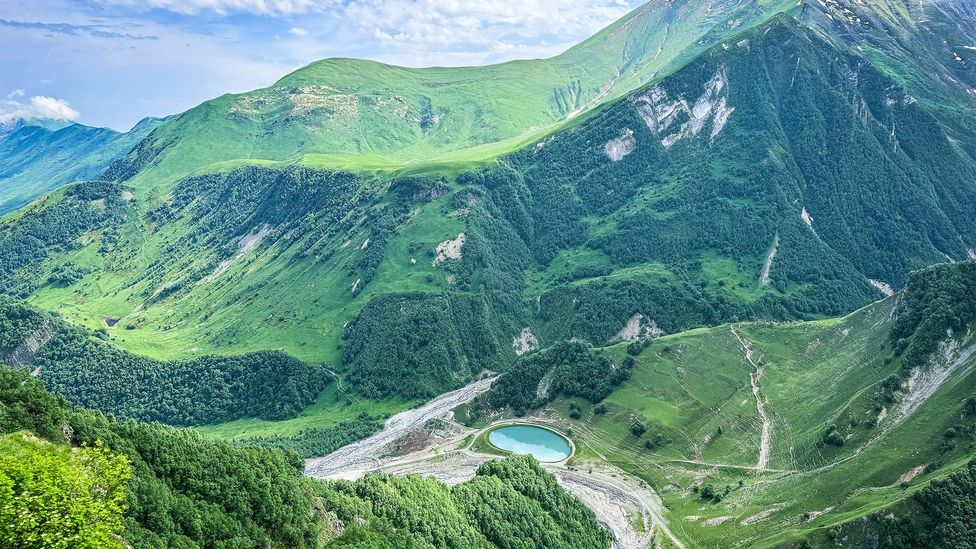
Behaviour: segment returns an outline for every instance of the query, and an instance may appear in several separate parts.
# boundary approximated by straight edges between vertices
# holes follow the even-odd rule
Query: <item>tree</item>
[[[637,418],[634,418],[630,425],[630,431],[633,436],[639,438],[646,432],[647,428],[645,424]]]
[[[91,549],[120,546],[117,535],[123,530],[122,515],[125,508],[125,485],[131,477],[131,466],[126,458],[112,453],[100,445],[78,449],[52,444],[24,431],[0,437],[0,531],[4,532],[2,544],[6,547],[31,547]]]

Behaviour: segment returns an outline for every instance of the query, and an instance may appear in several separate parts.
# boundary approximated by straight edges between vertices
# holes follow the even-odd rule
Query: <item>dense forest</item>
[[[593,513],[568,494],[530,457],[515,457],[482,465],[474,479],[451,488],[432,479],[370,475],[358,482],[321,482],[302,477],[303,462],[294,454],[275,449],[229,444],[188,430],[134,421],[120,422],[95,411],[71,409],[66,400],[45,390],[41,382],[22,372],[3,368],[0,374],[0,525],[7,534],[0,546],[37,546],[41,536],[58,536],[66,542],[51,547],[101,548],[117,545],[120,538],[133,548],[221,548],[256,547],[299,549],[305,547],[400,547],[449,546],[453,547],[608,548],[611,536],[597,522]],[[71,520],[36,522],[36,518],[58,510],[70,514]]]
[[[308,458],[328,455],[346,445],[365,438],[382,429],[383,425],[382,418],[374,417],[364,413],[355,419],[341,422],[333,427],[325,428],[312,428],[303,430],[293,435],[275,435],[252,437],[241,440],[242,444],[282,449],[296,454],[302,458]]]
[[[890,335],[896,354],[902,355],[903,367],[907,370],[925,363],[942,342],[950,338],[963,337],[976,321],[976,262],[936,265],[912,273],[902,301],[899,306],[898,317]]]
[[[595,403],[601,401],[619,384],[631,376],[632,359],[619,366],[613,365],[609,359],[580,342],[563,342],[542,351],[521,358],[495,382],[484,400],[474,406],[475,409],[486,404],[493,409],[511,408],[518,415],[524,415],[529,409],[539,407],[558,396],[581,397]]]
[[[30,432],[55,445],[103,447],[115,455],[123,456],[131,467],[131,479],[125,483],[123,527],[125,540],[135,548],[198,547],[224,548],[249,547],[315,547],[316,526],[311,513],[312,495],[301,475],[302,462],[278,451],[254,447],[242,447],[204,437],[192,431],[132,421],[119,422],[94,411],[73,411],[64,399],[46,391],[41,382],[24,373],[3,368],[0,372],[0,429],[3,433]],[[19,504],[30,505],[31,498],[8,499],[25,495],[28,485],[19,483],[4,492],[4,479],[17,472],[5,467],[0,473],[0,508]],[[113,478],[125,478],[124,471],[119,471]],[[29,508],[24,512],[37,513],[41,509]],[[47,526],[38,524],[34,532]],[[40,482],[36,474],[27,473]]]
[[[187,360],[161,361],[127,352],[116,347],[84,329],[72,326],[58,318],[11,299],[0,297],[0,357],[7,357],[13,366],[36,371],[49,389],[64,396],[75,405],[96,409],[119,417],[161,422],[178,426],[216,423],[246,417],[281,419],[293,417],[315,400],[332,378],[324,368],[306,364],[282,352],[266,351],[237,356],[206,356]],[[29,340],[42,345],[31,354]]]

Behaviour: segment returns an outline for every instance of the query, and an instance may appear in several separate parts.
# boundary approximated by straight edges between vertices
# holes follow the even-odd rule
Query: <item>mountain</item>
[[[165,120],[158,118],[145,118],[128,132],[122,133],[106,128],[95,128],[78,124],[57,121],[35,120],[24,121],[5,129],[0,136],[0,216],[20,207],[63,184],[96,178],[116,159],[125,154]]]
[[[489,159],[530,143],[576,119],[580,115],[668,73],[714,44],[795,5],[791,0],[767,0],[744,2],[728,0],[653,0],[585,42],[551,59],[518,61],[479,67],[412,69],[353,59],[327,59],[310,65],[284,77],[269,88],[238,95],[225,95],[191,109],[157,132],[108,175],[140,186],[175,180],[203,168],[225,162],[302,161],[313,166],[358,169],[388,169]],[[220,149],[210,146],[215,140],[224,144]]]
[[[480,168],[415,173],[334,171],[297,164],[226,165],[152,188],[124,187],[106,182],[65,189],[24,210],[4,225],[2,280],[6,291],[59,311],[93,329],[103,325],[103,317],[120,318],[134,329],[116,331],[117,340],[131,349],[164,358],[189,357],[192,347],[204,352],[242,352],[281,347],[305,361],[328,363],[347,373],[367,395],[427,398],[460,384],[482,368],[500,369],[516,355],[512,341],[525,331],[542,346],[576,337],[601,345],[613,340],[636,315],[667,333],[748,318],[790,319],[843,314],[902,286],[911,270],[948,258],[964,261],[976,247],[976,165],[941,121],[895,81],[853,52],[843,52],[812,30],[783,15],[710,50],[667,77],[590,114],[576,124]],[[89,271],[70,286],[45,282],[57,267]],[[146,164],[143,178],[155,177],[163,162]],[[402,368],[408,381],[384,386]],[[167,123],[134,150],[156,141]]]
[[[807,538],[816,547],[890,547],[883,534],[900,532],[906,548],[927,540],[936,547],[953,547],[953,539],[964,539],[976,509],[968,505],[974,493],[969,478],[976,441],[976,262],[931,267],[913,274],[905,291],[838,319],[793,323],[741,323],[679,333],[642,344],[623,343],[589,351],[628,373],[616,386],[602,384],[597,376],[568,373],[587,361],[561,354],[549,359],[544,351],[518,362],[496,382],[484,401],[469,408],[466,421],[478,423],[498,418],[496,409],[522,405],[522,421],[539,421],[573,434],[575,443],[655,487],[668,511],[668,524],[688,546],[725,547],[741,543],[757,547],[792,547]],[[956,473],[966,474],[954,492],[939,480]],[[850,521],[871,514],[871,528],[861,529],[869,520]],[[944,488],[957,495],[932,497]],[[929,524],[918,519],[942,516]]]
[[[382,428],[384,418],[493,373],[500,375],[487,396],[451,415],[476,427],[449,452],[489,451],[479,440],[489,422],[528,414],[533,422],[555,421],[581,449],[568,465],[578,472],[608,462],[653,492],[641,536],[666,535],[690,546],[842,544],[855,519],[872,526],[849,539],[868,539],[925,520],[912,501],[941,498],[940,478],[962,471],[973,455],[967,400],[972,392],[973,262],[976,258],[976,99],[972,69],[976,14],[966,2],[857,1],[749,2],[652,1],[559,57],[481,67],[409,69],[356,60],[328,59],[305,67],[263,90],[216,98],[160,124],[88,181],[62,186],[0,219],[0,293],[25,302],[6,301],[11,327],[39,317],[58,328],[60,346],[38,345],[26,329],[0,351],[11,362],[23,344],[34,349],[41,379],[73,402],[130,418],[167,421],[248,446],[282,447],[304,457],[321,455]],[[431,493],[452,518],[444,540],[483,535],[460,490],[425,481],[369,478],[337,488],[326,520],[365,527],[334,531],[334,543],[406,545],[435,519],[384,508],[385,494],[413,506],[406,494]],[[911,515],[903,523],[882,521],[881,510]],[[408,453],[416,442],[408,436],[389,450]]]

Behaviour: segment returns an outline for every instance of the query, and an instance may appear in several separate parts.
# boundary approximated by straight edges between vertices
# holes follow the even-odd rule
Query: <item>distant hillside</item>
[[[181,177],[214,164],[230,161],[297,161],[302,159],[310,165],[359,170],[409,168],[420,165],[489,160],[526,144],[585,113],[669,73],[727,37],[768,20],[773,15],[796,6],[791,0],[763,0],[744,2],[729,0],[652,0],[588,40],[551,59],[514,61],[491,66],[413,69],[354,59],[326,59],[312,64],[282,78],[271,87],[239,95],[225,95],[197,106],[162,127],[105,175],[137,187],[168,186]]]
[[[961,260],[976,254],[976,161],[956,145],[954,133],[899,84],[854,51],[843,50],[785,15],[707,51],[669,77],[595,111],[580,122],[482,168],[417,174],[359,173],[263,163],[246,166],[228,165],[181,179],[170,191],[124,187],[106,181],[67,188],[42,200],[0,226],[0,288],[95,328],[108,316],[133,329],[113,331],[121,346],[162,358],[185,358],[197,351],[227,353],[281,348],[305,361],[325,363],[347,376],[356,392],[371,397],[427,398],[458,386],[483,369],[505,370],[519,353],[577,337],[594,345],[747,319],[805,319],[843,314],[903,287],[911,270],[948,259]]]
[[[0,134],[0,215],[20,207],[61,185],[77,181],[96,179],[114,160],[125,154],[165,120],[157,118],[145,118],[125,134],[106,128],[95,128],[77,124],[52,124],[45,121],[28,121],[19,125],[11,131]]]

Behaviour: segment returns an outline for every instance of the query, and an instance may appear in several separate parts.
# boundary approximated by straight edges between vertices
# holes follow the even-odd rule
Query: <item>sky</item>
[[[144,117],[174,115],[215,96],[269,86],[282,76],[313,61],[329,57],[357,57],[406,66],[445,66],[478,65],[515,59],[546,57],[559,53],[626,14],[643,0],[4,0],[0,5],[0,125],[19,118],[52,118],[125,130]]]

